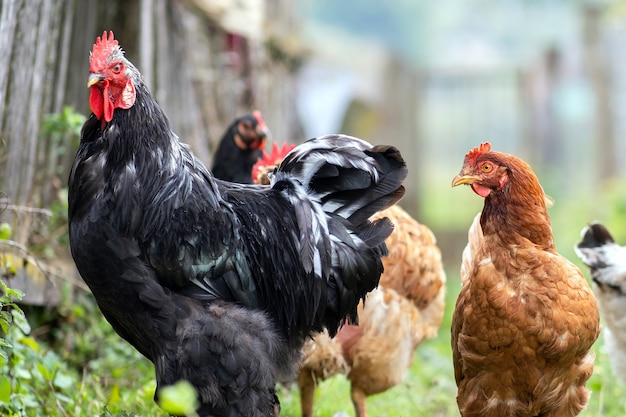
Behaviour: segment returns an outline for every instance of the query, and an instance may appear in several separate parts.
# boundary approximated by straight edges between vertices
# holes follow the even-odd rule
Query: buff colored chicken
[[[425,339],[435,337],[443,319],[446,275],[443,269],[440,250],[430,229],[415,220],[399,206],[393,206],[373,216],[374,218],[388,217],[394,225],[394,230],[386,241],[390,253],[383,260],[384,269],[378,288],[368,294],[365,303],[361,303],[358,310],[359,326],[344,325],[333,339],[326,333],[321,333],[305,343],[298,379],[303,417],[313,417],[314,394],[318,382],[339,374],[345,374],[351,385],[351,397],[357,417],[367,417],[366,397],[388,390],[401,382],[412,362],[416,348]],[[270,183],[265,177],[282,158],[280,150],[275,143],[272,151],[257,162],[253,169],[253,181],[260,183]]]

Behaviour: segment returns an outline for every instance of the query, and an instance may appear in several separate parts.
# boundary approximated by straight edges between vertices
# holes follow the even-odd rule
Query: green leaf
[[[24,297],[24,293],[21,291],[22,290],[5,287],[5,291],[7,295],[19,301],[20,300]],[[20,310],[21,311],[17,305],[13,305],[13,307]]]
[[[11,236],[12,231],[11,227],[8,223],[4,222],[0,224],[0,240],[8,240]]]
[[[31,337],[23,337],[18,340],[18,342],[26,346],[30,347],[33,351],[38,352],[39,350],[39,344]]]
[[[0,329],[4,335],[9,333],[9,327],[10,321],[5,317],[9,315],[1,314],[3,313],[7,313],[3,311],[0,311]]]
[[[12,309],[11,313],[13,317],[15,325],[25,334],[29,334],[31,330],[31,328],[25,316],[25,315],[21,309]]]
[[[72,403],[72,399],[69,397],[65,395],[59,393],[55,393],[54,395],[55,399],[64,403],[70,404]]]
[[[14,374],[16,378],[20,378],[23,379],[28,380],[32,379],[32,375],[28,369],[24,369],[24,368],[20,366],[21,367],[16,367],[14,370]]]
[[[46,369],[48,373],[49,377],[45,379],[52,381],[59,367],[59,360],[58,356],[49,350],[41,359],[41,363]]]
[[[64,389],[68,389],[73,386],[74,386],[75,382],[73,378],[70,376],[62,372],[57,372],[57,373],[54,379],[54,385],[59,388]]]
[[[187,381],[182,380],[173,385],[165,387],[159,391],[158,400],[159,398],[159,406],[167,412],[171,414],[180,415],[196,416],[195,410],[198,406],[197,393],[193,386]]]
[[[102,417],[113,417],[112,413],[110,412],[106,406],[105,407],[103,413],[99,416]]]
[[[109,397],[108,403],[111,404],[115,404],[119,402],[121,397],[120,394],[120,390],[118,385],[114,384],[111,388],[111,393]]]
[[[36,367],[39,372],[44,379],[44,380],[49,381],[52,379],[52,374],[46,367],[43,363],[39,362],[36,365]]]
[[[6,403],[7,405],[10,401],[11,391],[11,385],[10,381],[8,377],[3,375],[0,375],[0,402]]]
[[[4,310],[0,310],[0,320],[5,321],[3,322],[11,323],[12,321],[12,316],[9,311]]]

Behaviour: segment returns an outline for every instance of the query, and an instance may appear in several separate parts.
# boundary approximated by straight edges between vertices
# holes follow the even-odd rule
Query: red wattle
[[[478,185],[474,183],[475,184],[471,184],[471,187],[474,192],[480,196],[484,198],[485,198],[490,195],[491,190],[490,188]]]
[[[103,97],[102,92],[98,86],[95,85],[90,88],[90,95],[89,99],[90,107],[95,116],[100,120],[104,112]]]
[[[105,82],[103,90],[104,113],[104,121],[108,123],[112,120],[113,115],[114,111],[114,106],[110,97],[109,88],[108,83]]]

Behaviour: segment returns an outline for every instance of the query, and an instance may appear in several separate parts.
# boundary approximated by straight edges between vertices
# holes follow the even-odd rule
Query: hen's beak
[[[455,176],[452,181],[452,187],[465,184],[471,185],[472,184],[480,179],[481,178],[477,176],[465,175],[458,174],[460,175]]]
[[[88,89],[89,88],[105,79],[105,77],[98,74],[92,73],[90,73],[87,85]]]
[[[262,150],[264,149],[266,144],[266,140],[272,135],[267,127],[263,127],[262,129],[257,129],[257,134],[259,138],[259,142],[257,146],[257,149]]]
[[[261,126],[257,128],[256,132],[260,139],[271,137],[271,133],[269,129],[265,126]]]

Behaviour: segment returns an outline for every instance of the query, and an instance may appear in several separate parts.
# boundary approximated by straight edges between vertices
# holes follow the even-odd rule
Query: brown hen
[[[600,332],[598,306],[588,284],[577,267],[556,252],[543,190],[529,165],[514,156],[493,151],[487,142],[466,155],[460,174],[453,179],[452,186],[467,184],[486,201],[480,217],[480,228],[471,233],[464,266],[466,275],[455,308],[452,325],[452,347],[456,382],[458,386],[457,401],[462,417],[485,417],[576,416],[586,405],[590,394],[584,385],[593,372],[594,356],[590,349]]]

